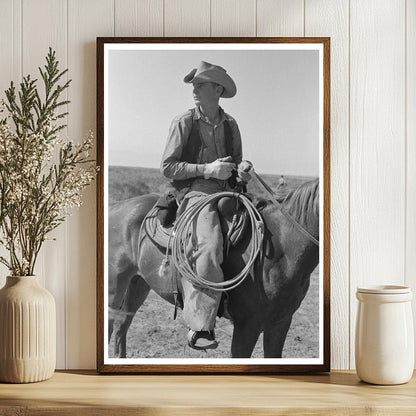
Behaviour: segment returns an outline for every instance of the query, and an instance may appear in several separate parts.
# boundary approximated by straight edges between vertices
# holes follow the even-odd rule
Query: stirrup
[[[188,346],[194,349],[198,350],[213,349],[217,348],[218,344],[218,343],[215,339],[215,334],[214,330],[206,331],[195,331],[190,329],[188,332],[187,336],[188,342]],[[208,341],[212,341],[212,343],[204,346],[197,346],[196,344],[199,339],[204,339]]]

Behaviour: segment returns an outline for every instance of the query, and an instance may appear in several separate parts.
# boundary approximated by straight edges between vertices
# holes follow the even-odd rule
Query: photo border
[[[267,37],[259,38],[154,38],[120,37],[108,38],[98,37],[97,42],[97,165],[104,167],[105,154],[104,131],[105,116],[104,99],[105,92],[104,65],[104,50],[106,44],[138,44],[142,43],[167,44],[190,43],[188,44],[219,43],[288,43],[322,44],[323,50],[323,179],[323,207],[323,329],[323,364],[317,364],[144,364],[105,364],[104,357],[104,337],[105,333],[104,322],[104,276],[105,247],[104,218],[104,211],[106,196],[104,190],[104,173],[101,167],[97,179],[97,371],[103,373],[194,374],[236,374],[261,374],[326,372],[330,371],[330,38],[324,37],[298,38],[271,38]]]

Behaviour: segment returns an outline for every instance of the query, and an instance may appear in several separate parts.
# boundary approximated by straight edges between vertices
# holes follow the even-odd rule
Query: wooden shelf
[[[416,415],[416,376],[407,384],[396,386],[377,386],[361,383],[354,372],[334,372],[322,375],[221,376],[217,375],[194,376],[130,375],[98,375],[92,371],[57,371],[52,379],[40,383],[16,385],[0,383],[0,415],[115,415],[119,416],[130,415],[229,415],[357,415],[369,414],[382,415]]]

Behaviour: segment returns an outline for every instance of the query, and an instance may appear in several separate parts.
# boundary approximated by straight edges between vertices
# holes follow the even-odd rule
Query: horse
[[[263,352],[265,358],[281,358],[283,348],[293,315],[301,304],[309,288],[311,274],[319,262],[319,247],[316,242],[319,238],[319,179],[304,183],[287,194],[280,202],[280,207],[272,200],[264,200],[258,205],[265,225],[262,254],[247,277],[239,286],[228,292],[228,317],[232,320],[233,328],[231,351],[231,358],[250,358],[259,336],[263,331]],[[168,302],[174,304],[176,300],[174,295],[175,289],[181,290],[180,278],[176,288],[162,281],[159,275],[159,268],[166,253],[146,236],[139,242],[141,225],[146,215],[156,203],[158,195],[148,194],[120,202],[109,213],[109,274],[108,278],[109,300],[108,341],[115,330],[115,355],[121,358],[126,358],[126,334],[134,315],[145,300],[151,289]],[[251,247],[251,230],[248,230],[240,243],[236,247],[231,247],[223,265],[224,276],[230,278],[243,269],[248,259]],[[120,312],[123,318],[114,329],[115,316]],[[308,232],[300,232],[301,227]]]

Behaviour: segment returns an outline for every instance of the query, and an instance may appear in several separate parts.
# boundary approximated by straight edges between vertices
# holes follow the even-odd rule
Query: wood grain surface
[[[409,0],[405,3],[407,8],[406,13],[407,18],[406,25],[407,34],[406,82],[407,86],[406,95],[406,152],[406,189],[407,193],[406,216],[406,245],[405,268],[405,285],[412,287],[415,292],[416,276],[415,278],[416,264],[416,205],[416,121],[416,20],[416,0]],[[414,322],[416,322],[416,296],[414,296],[412,304],[413,310]]]
[[[256,0],[211,0],[211,36],[216,37],[233,36],[231,37],[245,36],[256,36]]]
[[[210,0],[201,0],[197,2],[193,0],[170,0],[164,2],[164,36],[178,36],[182,37],[195,36],[210,36]]]
[[[67,68],[67,5],[65,0],[42,0],[35,2],[28,0],[22,0],[21,6],[22,20],[22,27],[21,34],[23,42],[22,47],[22,72],[23,76],[30,74],[32,79],[38,79],[38,86],[41,97],[44,90],[43,83],[38,68],[44,66],[46,62],[45,58],[50,46],[56,53],[56,58],[59,62],[59,69],[62,71]],[[39,278],[40,285],[47,288],[53,295],[56,303],[57,341],[57,367],[66,367],[66,322],[67,318],[66,303],[66,288],[68,272],[67,261],[70,251],[68,244],[68,223],[64,224],[52,231],[48,236],[49,241],[45,241],[39,253],[38,260],[35,266],[35,273]],[[60,133],[62,138],[66,138],[69,130],[65,128]],[[60,99],[67,100],[67,90],[62,93]],[[68,79],[68,73],[62,77],[62,83]],[[63,106],[60,111],[67,111],[67,106]],[[54,161],[58,161],[58,155],[54,155]],[[51,239],[56,239],[52,244]],[[28,45],[27,39],[31,39]]]
[[[350,368],[354,368],[354,347],[357,304],[355,293],[357,287],[381,284],[403,285],[405,280],[405,205],[406,201],[405,176],[405,48],[396,46],[404,41],[405,3],[392,0],[380,2],[373,0],[365,2],[354,0],[350,4],[350,19],[358,24],[351,27],[350,41],[350,195],[355,195],[350,200],[350,337]],[[383,105],[368,105],[368,101],[382,103]]]
[[[304,10],[305,2],[302,0],[293,0],[289,2],[285,0],[257,0],[257,36],[305,36],[304,27]],[[324,36],[328,36],[327,32]]]
[[[79,367],[87,368],[89,363],[94,361],[95,353],[94,347],[95,341],[93,328],[95,315],[95,281],[90,277],[95,275],[96,265],[95,255],[96,251],[95,226],[96,200],[96,183],[94,182],[84,191],[82,209],[74,210],[72,215],[67,220],[68,233],[67,242],[69,247],[77,247],[78,252],[89,253],[84,258],[76,257],[71,251],[66,257],[66,267],[69,278],[66,283],[66,352],[66,367],[73,368]],[[70,0],[68,4],[68,56],[69,78],[73,80],[70,85],[68,97],[71,102],[68,106],[68,135],[76,144],[87,136],[89,131],[95,131],[96,111],[96,78],[95,41],[92,41],[95,33],[101,33],[110,36],[114,34],[113,28],[114,16],[113,0]],[[81,339],[81,343],[73,343],[74,339]],[[91,156],[95,158],[94,148]],[[80,326],[80,322],[87,323]],[[83,55],[83,59],[77,58]]]
[[[115,36],[163,36],[164,27],[163,26],[164,4],[163,0],[115,0],[114,10],[115,32]],[[96,31],[95,33],[100,33]]]
[[[416,289],[415,269],[416,229],[416,147],[415,143],[416,121],[416,0],[383,0],[360,2],[349,0],[258,0],[238,2],[234,1],[184,0],[115,0],[97,1],[51,0],[0,0],[0,98],[4,98],[3,92],[11,80],[20,81],[22,73],[36,72],[49,45],[56,49],[62,64],[69,65],[69,77],[74,79],[74,88],[69,94],[79,111],[72,106],[68,134],[77,136],[89,126],[95,110],[94,98],[91,94],[92,68],[86,65],[95,59],[94,44],[98,36],[217,36],[221,34],[247,36],[330,36],[332,78],[331,147],[331,212],[331,288],[332,358],[333,368],[354,367],[353,351],[356,302],[354,293],[357,284],[371,284],[383,281],[404,283]],[[58,368],[95,368],[95,297],[92,291],[96,276],[90,265],[95,253],[93,246],[86,248],[95,224],[89,197],[71,225],[81,219],[75,230],[61,229],[57,242],[47,242],[49,247],[39,262],[38,273],[59,304]],[[0,266],[0,285],[4,284],[7,271]],[[81,274],[76,275],[84,263],[88,266]],[[81,225],[89,219],[90,223],[84,230]]]
[[[349,242],[347,237],[349,226],[349,122],[348,109],[349,75],[348,5],[342,0],[321,0],[312,2],[306,2],[305,14],[308,18],[305,23],[305,36],[322,36],[326,33],[331,39],[331,183],[331,201],[331,302],[333,306],[331,320],[331,361],[333,368],[349,368],[349,331],[345,329],[349,324],[349,313],[350,309],[349,294]]]
[[[416,415],[415,377],[407,384],[396,386],[377,386],[361,383],[354,372],[334,372],[328,375],[318,375],[302,376],[296,375],[272,376],[100,376],[91,371],[56,372],[52,379],[41,383],[17,385],[0,384],[0,415],[89,415],[93,414],[108,415],[262,415],[359,415],[367,414],[388,415]]]
[[[322,60],[323,70],[322,74],[323,90],[323,194],[324,207],[323,242],[323,359],[322,364],[312,364],[277,365],[263,364],[238,365],[190,364],[186,365],[128,364],[105,364],[104,344],[105,340],[104,299],[105,278],[104,273],[105,254],[104,231],[104,211],[105,181],[103,168],[98,172],[97,181],[97,315],[97,368],[99,372],[106,373],[124,372],[130,373],[261,373],[330,371],[330,228],[330,111],[330,38],[293,38],[219,38],[194,38],[151,38],[105,37],[97,39],[97,162],[100,166],[104,166],[104,150],[105,146],[104,133],[104,97],[105,93],[104,80],[104,49],[106,45],[123,43],[130,44],[150,43],[154,44],[163,43],[185,43],[189,44],[208,43],[280,43],[322,44],[323,52]]]

